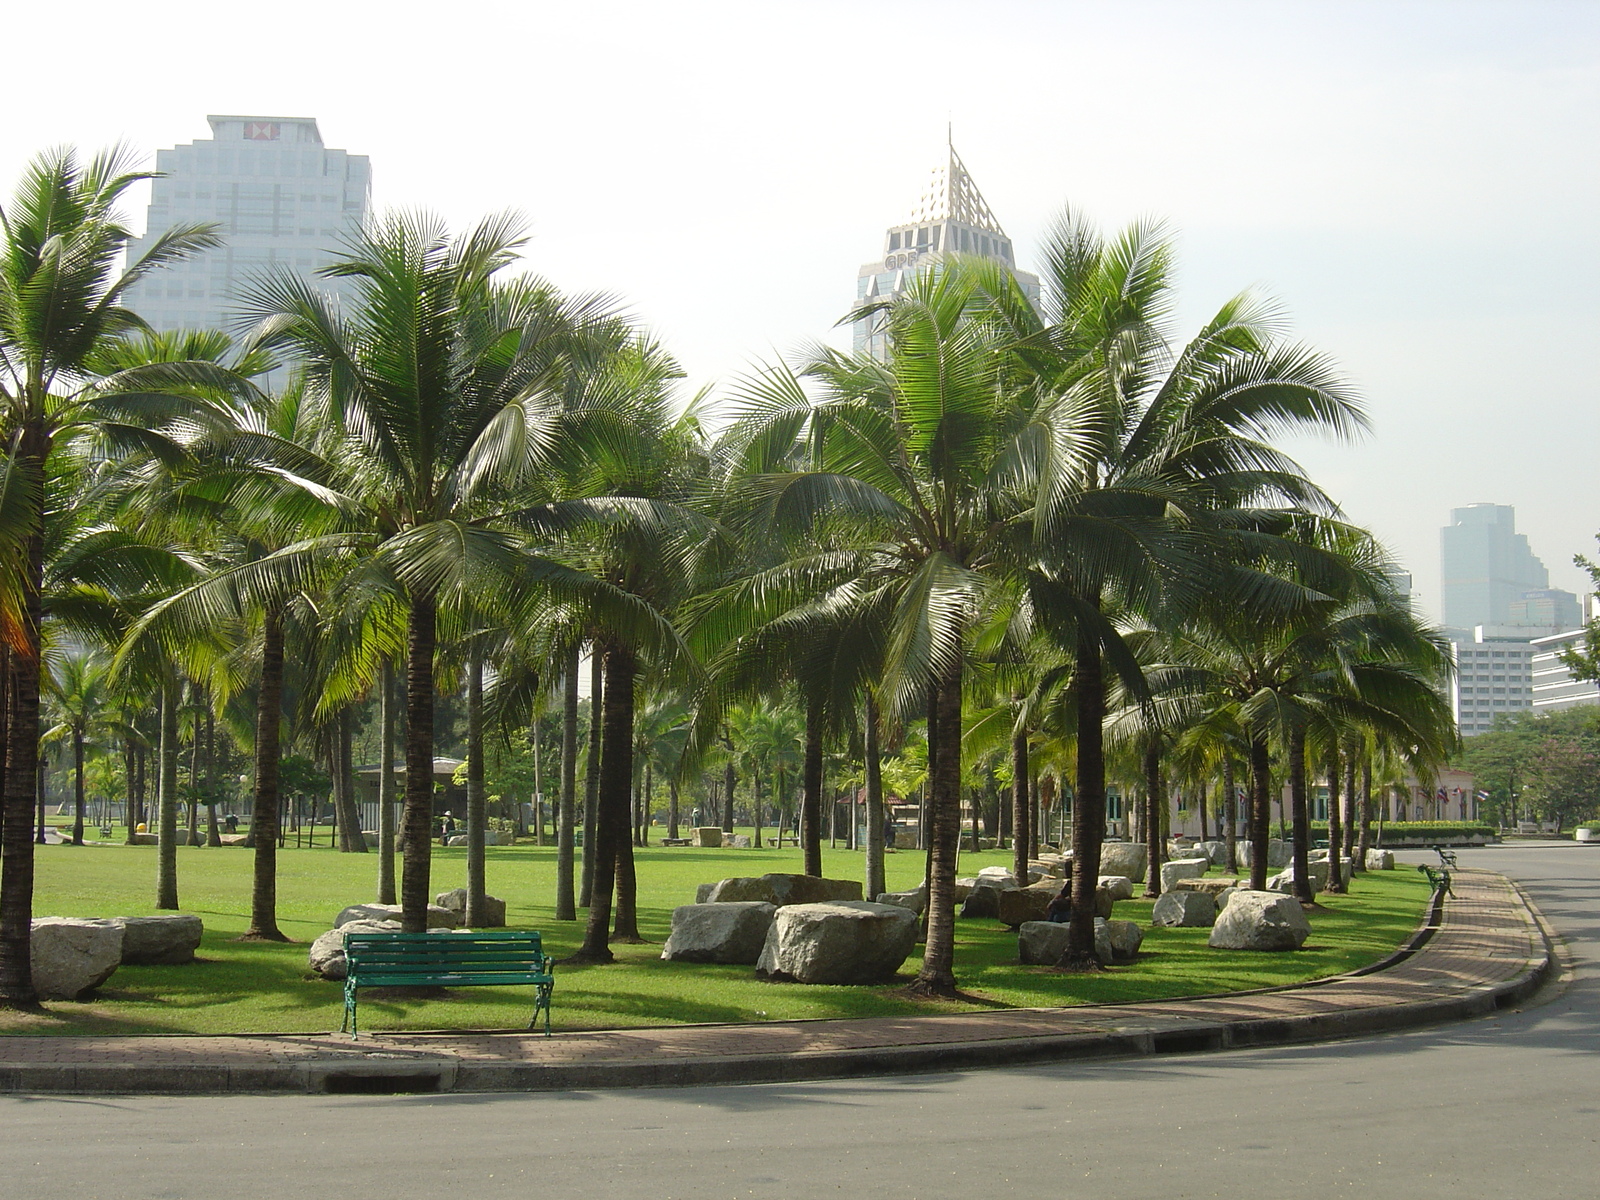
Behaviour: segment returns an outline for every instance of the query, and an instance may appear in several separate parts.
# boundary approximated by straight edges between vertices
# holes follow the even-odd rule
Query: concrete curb
[[[959,1042],[774,1054],[678,1056],[554,1064],[476,1061],[447,1052],[417,1050],[287,1062],[165,1065],[115,1062],[0,1066],[0,1093],[196,1094],[219,1093],[375,1094],[564,1091],[813,1081],[1097,1059],[1126,1058],[1319,1042],[1398,1031],[1479,1017],[1516,1005],[1536,994],[1551,978],[1557,957],[1553,931],[1523,890],[1512,883],[1512,893],[1543,941],[1543,954],[1516,978],[1496,984],[1467,985],[1447,996],[1406,1003],[1379,1004],[1333,1012],[1222,1021],[1176,1017],[1089,1032]],[[1368,975],[1416,955],[1438,924],[1432,907],[1421,928],[1389,959],[1351,975]],[[1273,992],[1325,988],[1327,979]],[[1137,1013],[1138,1004],[1111,1005],[1122,1013]]]

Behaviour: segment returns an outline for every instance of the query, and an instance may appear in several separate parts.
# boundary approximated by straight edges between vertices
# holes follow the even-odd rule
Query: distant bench
[[[1451,887],[1451,876],[1448,870],[1423,864],[1418,866],[1417,870],[1425,875],[1434,892],[1454,896]]]
[[[357,990],[363,987],[439,986],[443,987],[529,985],[536,987],[533,1015],[528,1028],[536,1028],[541,1008],[545,1014],[545,1035],[550,1036],[550,1007],[553,984],[553,959],[543,952],[540,933],[516,930],[466,933],[357,932],[345,935],[347,971],[344,996],[345,1018],[340,1031],[348,1029],[354,1041],[357,1036]]]

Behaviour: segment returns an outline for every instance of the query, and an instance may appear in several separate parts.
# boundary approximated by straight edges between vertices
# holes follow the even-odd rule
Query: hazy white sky
[[[0,176],[9,182],[37,148],[65,141],[92,148],[121,138],[146,151],[207,135],[206,113],[316,116],[328,144],[372,156],[377,204],[433,207],[457,225],[497,208],[518,207],[532,222],[531,266],[569,288],[617,292],[676,350],[695,384],[732,377],[749,361],[827,334],[852,299],[856,267],[879,256],[884,226],[906,219],[942,149],[945,122],[1027,267],[1043,226],[1065,201],[1114,226],[1140,215],[1161,216],[1181,234],[1184,329],[1239,288],[1257,286],[1284,302],[1299,337],[1335,355],[1367,397],[1376,432],[1358,446],[1296,445],[1301,461],[1412,568],[1426,609],[1438,614],[1437,530],[1452,507],[1480,500],[1511,504],[1558,586],[1582,589],[1570,555],[1592,549],[1600,521],[1600,384],[1595,362],[1600,324],[1600,2],[1181,0],[804,1],[417,4],[286,0],[267,6],[89,0],[68,10],[38,5],[7,15],[9,117],[0,128]]]

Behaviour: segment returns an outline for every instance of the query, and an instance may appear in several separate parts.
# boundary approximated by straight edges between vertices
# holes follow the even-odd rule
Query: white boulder
[[[858,984],[890,980],[915,947],[919,923],[915,914],[905,908],[862,901],[842,901],[827,903],[789,905],[777,911],[755,970],[760,977],[816,984]]]
[[[760,901],[783,907],[788,905],[818,903],[839,900],[861,900],[864,895],[860,881],[828,879],[800,874],[771,873],[757,877],[743,877],[724,879],[717,883],[707,897],[707,903],[720,903]]]
[[[1165,892],[1155,903],[1152,912],[1152,924],[1169,927],[1210,927],[1216,919],[1217,907],[1215,898],[1209,893],[1183,890]]]
[[[1019,962],[1025,965],[1055,965],[1066,952],[1068,941],[1068,926],[1063,923],[1043,921],[1028,921],[1018,927]]]
[[[1211,865],[1209,858],[1189,858],[1175,860],[1162,864],[1160,872],[1160,885],[1162,894],[1171,891],[1178,879],[1198,878],[1204,875]]]
[[[989,880],[979,880],[974,882],[963,901],[959,914],[962,919],[999,918],[999,899],[1003,891]]]
[[[981,869],[976,877],[979,884],[996,887],[1002,890],[1011,890],[1022,886],[1010,869],[1002,866],[988,866]]]
[[[927,901],[927,889],[925,885],[910,891],[883,893],[875,898],[877,903],[892,905],[908,909],[920,917],[926,909]]]
[[[338,981],[345,979],[347,974],[344,941],[346,933],[367,932],[401,932],[401,923],[397,920],[381,920],[363,919],[356,920],[321,935],[312,943],[308,955],[309,967],[325,979]]]
[[[1310,925],[1300,904],[1291,896],[1269,891],[1265,892],[1240,889],[1232,894],[1213,926],[1208,945],[1220,949],[1264,951],[1285,951],[1301,948],[1310,932]]]
[[[1148,850],[1142,843],[1108,842],[1102,845],[1101,852],[1100,870],[1105,874],[1125,876],[1136,883],[1145,881],[1148,862]]]
[[[755,901],[678,906],[673,912],[672,931],[659,957],[671,961],[740,964],[755,964],[760,957],[777,908],[770,903]]]
[[[1015,927],[1027,922],[1047,920],[1049,907],[1061,890],[1064,880],[1047,879],[1026,888],[1002,890],[997,894],[997,917],[1002,923]]]
[[[1291,844],[1286,841],[1275,839],[1270,839],[1267,845],[1267,865],[1269,869],[1281,869],[1289,864],[1292,852]]]
[[[332,924],[336,929],[356,921],[381,921],[390,920],[398,922],[402,920],[402,906],[371,903],[348,906],[340,912]],[[428,905],[426,911],[427,929],[448,929],[460,927],[461,923],[459,914],[439,905]]]
[[[148,916],[111,918],[124,929],[120,962],[125,965],[168,965],[192,962],[203,935],[203,923],[200,917],[190,914],[164,914]]]
[[[1395,869],[1395,859],[1392,851],[1376,848],[1369,848],[1366,855],[1365,868],[1370,871]]]
[[[487,894],[484,898],[484,911],[477,925],[483,928],[497,928],[504,927],[506,923],[506,901]],[[467,905],[467,889],[459,888],[447,892],[439,893],[436,898],[438,906],[456,914],[459,922],[464,924]]]
[[[1095,955],[1103,963],[1132,960],[1137,954],[1143,938],[1142,930],[1135,922],[1126,920],[1097,919],[1095,923]]]
[[[123,927],[115,921],[57,917],[34,918],[31,925],[30,956],[33,984],[40,999],[73,1000],[105,982],[121,964],[124,935]]]
[[[1108,892],[1113,900],[1127,900],[1132,899],[1134,894],[1133,881],[1125,875],[1103,875],[1098,878],[1098,887]]]

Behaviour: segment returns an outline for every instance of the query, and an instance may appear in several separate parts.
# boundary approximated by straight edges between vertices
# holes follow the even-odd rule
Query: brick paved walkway
[[[341,1035],[176,1037],[0,1037],[0,1091],[500,1090],[801,1079],[1074,1057],[1178,1051],[1323,1039],[1470,1016],[1522,998],[1536,988],[1550,962],[1544,936],[1522,897],[1502,875],[1480,870],[1460,870],[1437,932],[1415,953],[1379,972],[1344,976],[1279,990],[1152,1002],[886,1018],[682,1026],[578,1033],[374,1033],[356,1044]]]

